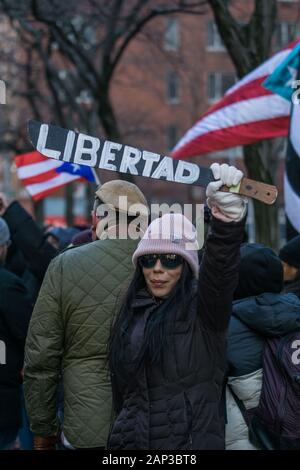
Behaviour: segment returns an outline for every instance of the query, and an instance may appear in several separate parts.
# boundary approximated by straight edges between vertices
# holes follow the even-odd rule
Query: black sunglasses
[[[149,269],[154,267],[155,266],[158,259],[160,260],[162,266],[166,269],[174,269],[183,264],[183,259],[180,255],[174,254],[148,254],[140,257],[139,258],[139,262],[142,267],[145,268]]]

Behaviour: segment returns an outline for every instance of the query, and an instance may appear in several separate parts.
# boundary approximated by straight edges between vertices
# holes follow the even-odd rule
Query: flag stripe
[[[61,161],[53,160],[47,158],[46,161],[41,162],[33,164],[26,164],[17,168],[18,176],[21,179],[25,179],[39,175],[47,173],[53,169],[60,167],[62,165]]]
[[[221,129],[251,122],[260,121],[283,116],[290,112],[291,106],[285,99],[279,96],[271,95],[273,96],[268,96],[255,98],[245,101],[235,103],[229,106],[224,110],[214,113],[214,116],[209,116],[202,120],[201,124],[194,129],[191,133],[194,137],[195,133],[200,136],[206,133],[208,128],[209,132],[216,130]],[[221,117],[223,121],[219,121]]]
[[[259,122],[259,127],[257,121],[229,127],[206,133],[204,136],[200,136],[187,144],[187,151],[189,156],[196,156],[200,154],[207,153],[233,147],[235,146],[236,133],[238,133],[240,145],[244,145],[255,142],[264,138],[274,138],[283,136],[283,132],[282,129],[285,129],[285,135],[288,136],[288,127],[289,117],[279,117],[279,118],[262,121]],[[180,148],[180,157],[173,151],[173,158],[180,158],[184,157],[185,147]],[[212,139],[213,141],[213,151],[212,149]]]
[[[300,104],[293,106],[291,126],[290,135],[290,140],[294,150],[298,157],[300,158]]]
[[[21,167],[25,165],[28,165],[47,161],[48,159],[37,151],[33,151],[35,152],[25,153],[27,154],[17,155],[15,158],[15,162],[17,167]]]
[[[270,75],[277,67],[290,53],[294,46],[289,45],[287,49],[280,51],[249,73],[236,84],[231,87],[227,90],[226,95],[231,93],[253,80]]]
[[[279,95],[270,94],[272,95],[262,96],[237,102],[218,110],[212,114],[207,115],[188,131],[184,137],[180,141],[172,153],[172,157],[179,158],[186,156],[194,156],[203,152],[199,146],[199,151],[191,153],[187,144],[191,145],[192,141],[217,130],[241,125],[247,123],[256,122],[257,130],[261,126],[262,122],[270,120],[270,124],[277,124],[272,120],[280,117],[289,116],[291,107],[290,103]],[[231,139],[226,148],[244,144],[244,140],[238,131],[231,133]],[[278,135],[278,129],[273,130],[276,136],[287,135],[288,130],[285,126]],[[211,140],[208,152],[217,150],[217,142]],[[261,139],[261,133],[258,133],[256,141]],[[202,142],[199,139],[198,145]],[[266,139],[271,137],[262,137]]]
[[[212,132],[228,128],[231,128],[228,134],[229,140],[226,147],[230,147],[237,145],[236,140],[238,135],[238,145],[244,144],[244,136],[240,134],[240,130],[234,128],[247,123],[255,123],[257,132],[257,140],[261,140],[261,135],[264,130],[261,126],[268,123],[275,126],[273,135],[284,135],[283,129],[278,129],[276,122],[276,118],[280,118],[289,115],[291,106],[288,101],[281,97],[276,95],[273,95],[250,99],[252,100],[235,103],[204,118],[191,129],[187,133],[180,142],[180,146],[176,146],[171,156],[178,158],[185,156],[195,156],[204,150],[196,151],[195,146],[192,154],[191,143],[197,139],[199,139],[196,145],[200,147],[203,136],[211,138],[209,147],[207,151],[210,152],[217,149],[218,142],[212,139]],[[284,127],[285,135],[287,134],[287,127]],[[265,130],[269,133],[268,129]],[[187,155],[184,155],[186,151]]]
[[[36,202],[52,194],[61,187],[62,187],[66,184],[63,184],[57,187],[43,190],[39,192],[34,195],[31,195],[32,199]]]
[[[268,77],[266,76],[258,79],[252,82],[248,83],[231,94],[229,95],[225,95],[224,98],[218,101],[213,105],[209,108],[207,112],[202,115],[201,121],[205,117],[225,107],[235,103],[262,96],[275,95],[271,91],[261,86],[262,82]]]
[[[284,190],[285,208],[285,212],[291,224],[298,233],[300,233],[300,195],[296,194],[296,193],[290,184],[287,175],[285,175],[284,182]]]
[[[300,119],[300,105],[293,104],[291,111],[290,127],[289,132],[289,138],[286,159],[286,165],[284,181],[284,196],[286,220],[287,223],[286,228],[286,234],[288,240],[300,233],[300,141],[299,137]],[[298,68],[298,79],[300,79],[300,51],[298,54],[299,59]]]
[[[66,173],[62,173],[53,178],[42,183],[38,183],[30,185],[27,185],[26,188],[30,194],[30,195],[34,196],[38,193],[51,189],[57,189],[57,188],[66,184],[72,181],[79,179],[79,177],[77,176]]]
[[[43,183],[48,181],[58,176],[58,173],[53,169],[54,170],[50,170],[41,174],[36,174],[35,176],[24,178],[22,179],[22,183],[26,186],[39,183]]]

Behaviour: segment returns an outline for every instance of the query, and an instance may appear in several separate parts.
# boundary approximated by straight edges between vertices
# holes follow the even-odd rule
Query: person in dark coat
[[[31,300],[35,302],[46,271],[51,260],[59,253],[45,238],[42,231],[38,226],[29,213],[23,208],[19,202],[14,201],[9,204],[4,194],[0,192],[0,214],[6,222],[10,231],[13,247],[10,247],[7,259],[6,266],[9,270],[20,276],[28,290]]]
[[[215,180],[207,188],[208,203],[212,210],[211,232],[208,236],[200,270],[198,259],[198,245],[195,227],[182,214],[167,214],[151,223],[133,256],[136,271],[114,324],[109,343],[109,359],[116,416],[108,441],[108,448],[113,450],[122,449],[168,450],[224,449],[224,427],[220,412],[220,400],[225,369],[226,332],[232,307],[232,298],[237,282],[240,243],[243,238],[246,208],[245,200],[239,196],[218,191],[223,184],[230,186],[239,182],[243,173],[227,165],[212,164]]]
[[[288,242],[280,249],[279,256],[282,262],[284,275],[284,293],[294,293],[300,297],[300,235],[295,237]]]
[[[10,240],[10,235],[8,227],[5,221],[0,216],[0,449],[8,448],[11,443],[15,440],[21,423],[21,386],[22,380],[21,373],[23,366],[25,340],[33,306],[29,300],[27,291],[24,285],[18,277],[4,268],[5,261]]]
[[[279,257],[269,248],[261,244],[244,244],[241,249],[241,259],[239,273],[239,283],[234,295],[233,311],[230,321],[228,333],[228,346],[227,353],[228,367],[227,410],[226,443],[226,450],[255,450],[253,444],[249,441],[247,425],[232,392],[242,401],[251,418],[251,411],[258,406],[262,384],[262,357],[265,338],[279,337],[294,331],[300,327],[300,300],[294,293],[282,294],[283,280],[283,268]]]
[[[61,252],[65,250],[65,249],[69,247],[72,242],[73,237],[79,234],[80,234],[80,230],[78,228],[72,227],[62,228],[64,227],[54,227],[45,233],[48,241],[50,236],[56,239],[58,243],[56,246],[60,253]]]

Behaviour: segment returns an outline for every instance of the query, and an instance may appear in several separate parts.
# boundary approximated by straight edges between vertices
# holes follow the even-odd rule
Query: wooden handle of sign
[[[232,187],[222,186],[219,190],[226,192],[231,192],[253,198],[270,205],[276,201],[278,193],[276,186],[271,185],[246,178],[243,178],[239,186],[237,187]]]

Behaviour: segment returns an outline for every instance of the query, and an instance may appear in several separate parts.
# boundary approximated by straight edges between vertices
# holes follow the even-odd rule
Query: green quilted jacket
[[[128,240],[100,240],[86,245],[68,250],[57,257],[50,264],[43,283],[31,318],[25,351],[25,370],[24,383],[26,406],[32,431],[37,435],[46,436],[57,434],[59,429],[57,414],[57,388],[62,374],[64,393],[64,415],[63,432],[69,442],[76,448],[105,447],[112,417],[111,390],[106,358],[106,350],[112,319],[124,288],[133,273],[132,256],[138,241]]]

